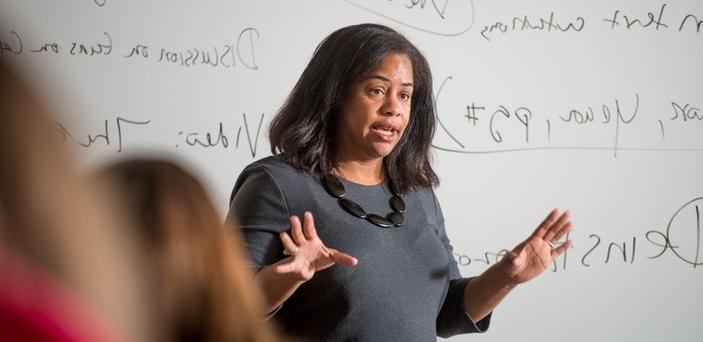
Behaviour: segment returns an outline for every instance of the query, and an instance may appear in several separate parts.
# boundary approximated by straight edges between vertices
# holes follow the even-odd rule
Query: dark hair
[[[408,125],[398,144],[384,160],[384,165],[389,182],[402,194],[413,188],[426,188],[436,186],[439,181],[431,166],[430,147],[435,128],[435,121],[431,74],[428,63],[419,50],[402,35],[388,27],[375,24],[362,24],[338,29],[321,42],[291,93],[271,124],[269,133],[272,154],[284,153],[296,169],[325,174],[329,174],[336,165],[335,150],[337,135],[337,121],[341,111],[342,102],[353,84],[378,67],[382,60],[389,55],[396,53],[408,56],[413,66],[413,91]]]

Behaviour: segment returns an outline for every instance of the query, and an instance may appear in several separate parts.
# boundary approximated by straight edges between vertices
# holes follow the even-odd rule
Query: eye
[[[379,87],[375,87],[370,90],[371,94],[375,95],[380,96],[385,94],[385,90],[384,89]]]
[[[399,96],[401,100],[406,101],[411,99],[411,98],[410,94],[406,93],[401,93]]]

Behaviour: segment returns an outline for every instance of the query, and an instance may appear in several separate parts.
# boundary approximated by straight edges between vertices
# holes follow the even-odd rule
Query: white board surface
[[[44,93],[52,107],[65,114],[56,127],[89,164],[140,154],[171,155],[188,164],[202,178],[224,215],[233,181],[245,165],[269,154],[267,127],[322,38],[340,27],[365,22],[384,23],[402,32],[424,52],[432,67],[439,125],[435,139],[435,166],[442,183],[437,189],[462,275],[476,275],[496,261],[496,256],[525,238],[552,207],[571,209],[574,215],[573,248],[542,277],[514,291],[495,312],[490,331],[482,336],[456,336],[451,341],[696,341],[703,337],[703,266],[700,212],[703,207],[703,1],[463,1],[455,0],[177,1],[83,0],[61,1],[2,1],[0,43],[3,58],[22,67],[27,78]]]

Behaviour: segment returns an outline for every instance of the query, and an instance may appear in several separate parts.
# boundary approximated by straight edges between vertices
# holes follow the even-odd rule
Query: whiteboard
[[[56,123],[57,133],[91,165],[143,153],[172,156],[189,165],[204,181],[223,214],[234,179],[247,163],[269,155],[267,124],[279,108],[322,38],[340,27],[365,22],[384,23],[402,32],[426,54],[433,71],[438,120],[433,153],[441,184],[437,191],[462,275],[476,275],[495,262],[502,252],[525,238],[552,207],[572,209],[574,217],[573,247],[538,279],[515,290],[495,312],[490,330],[483,336],[456,336],[451,341],[501,341],[521,339],[529,341],[692,341],[703,337],[703,264],[700,213],[703,202],[703,67],[703,3],[698,1],[472,1],[468,0],[210,1],[131,1],[127,0],[17,1],[2,0],[0,46],[4,58],[22,67],[26,78],[42,92],[51,107],[64,114]]]

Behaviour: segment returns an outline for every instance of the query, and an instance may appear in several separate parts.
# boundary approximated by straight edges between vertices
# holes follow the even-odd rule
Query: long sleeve
[[[436,321],[438,336],[446,338],[457,334],[481,332],[486,331],[490,325],[491,314],[480,321],[474,324],[465,312],[464,299],[464,295],[467,284],[471,281],[471,278],[462,278],[453,255],[453,248],[447,235],[445,229],[444,220],[440,205],[433,193],[435,204],[435,208],[439,227],[438,234],[448,254],[451,261],[450,270],[450,279],[447,292]]]
[[[235,184],[230,203],[230,220],[237,220],[242,230],[254,268],[259,268],[276,262],[284,257],[279,233],[290,229],[289,217],[309,211],[314,214],[317,233],[326,245],[357,257],[359,264],[354,267],[336,265],[317,274],[311,280],[300,286],[275,314],[281,328],[287,335],[305,340],[384,340],[424,341],[465,332],[479,332],[488,328],[489,318],[474,325],[464,311],[463,293],[469,279],[462,279],[445,232],[441,211],[430,189],[421,189],[408,193],[405,198],[407,208],[405,225],[396,229],[383,229],[347,213],[334,197],[330,196],[321,184],[318,176],[294,169],[283,156],[272,156],[256,162],[246,168]],[[373,211],[387,210],[390,191],[386,183],[373,186],[345,182],[347,195]]]
[[[227,217],[228,221],[236,220],[242,231],[251,262],[256,269],[274,263],[282,257],[282,245],[279,238],[279,233],[289,230],[290,226],[289,220],[290,210],[279,185],[264,165],[253,164],[245,169],[237,180],[230,199],[230,209]]]

